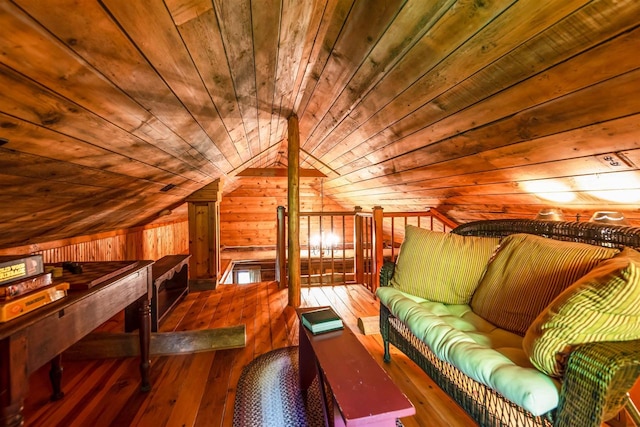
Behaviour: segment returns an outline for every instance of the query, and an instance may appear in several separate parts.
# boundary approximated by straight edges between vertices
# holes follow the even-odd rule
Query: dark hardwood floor
[[[279,290],[274,281],[247,285],[221,285],[214,291],[193,292],[187,296],[161,324],[161,332],[211,328],[246,324],[247,346],[241,349],[223,350],[188,355],[153,357],[151,369],[152,391],[142,394],[138,388],[139,383],[138,358],[83,361],[64,361],[63,387],[65,394],[63,401],[49,402],[50,389],[47,365],[32,375],[24,412],[26,426],[35,426],[231,426],[236,386],[243,367],[255,357],[276,348],[298,344],[298,323],[294,310],[287,306],[287,289]],[[382,345],[380,335],[363,335],[357,328],[357,317],[378,315],[378,302],[362,285],[302,288],[303,306],[331,305],[335,308],[377,361],[383,366],[416,407],[417,415],[402,420],[405,426],[471,426],[475,425],[461,409],[454,403],[414,364],[395,349],[392,353],[392,363],[382,363]],[[106,331],[122,329],[122,317],[118,316],[99,329]]]

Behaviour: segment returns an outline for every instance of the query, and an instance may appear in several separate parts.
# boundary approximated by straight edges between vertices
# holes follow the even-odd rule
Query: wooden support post
[[[285,207],[281,206],[278,206],[277,211],[277,237],[276,260],[276,280],[279,284],[279,289],[282,289],[287,286],[286,255],[286,233],[285,224],[286,222]]]
[[[380,284],[380,279],[379,277],[380,271],[384,262],[383,241],[383,209],[380,205],[373,208],[373,241],[372,243],[374,248],[373,252],[372,291],[375,295],[375,293]]]
[[[299,151],[300,147],[299,126],[297,115],[293,114],[288,118],[288,264],[289,268],[288,281],[288,305],[296,308],[300,306],[301,302],[301,275],[300,252],[299,225],[300,221],[299,213],[300,211],[299,200]]]
[[[191,255],[189,264],[190,276],[189,282],[191,290],[200,290],[215,289],[217,282],[220,277],[220,221],[219,206],[221,198],[222,183],[219,179],[195,192],[186,198],[188,205],[189,233],[189,251]]]
[[[354,257],[354,275],[356,283],[364,284],[364,249],[363,240],[364,236],[363,217],[357,214],[363,210],[360,206],[356,206],[354,210],[354,242],[355,246]]]

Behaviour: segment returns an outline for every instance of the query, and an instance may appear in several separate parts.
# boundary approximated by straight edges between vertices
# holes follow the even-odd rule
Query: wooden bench
[[[334,403],[333,426],[364,425],[387,426],[392,427],[396,425],[396,419],[415,414],[415,408],[409,400],[393,382],[387,373],[373,358],[347,326],[341,330],[314,335],[300,321],[299,346],[300,384],[302,390],[308,389],[316,375],[320,372],[320,383],[327,382],[333,394]],[[305,311],[318,308],[297,308],[298,317]],[[330,416],[325,409],[325,417]]]
[[[159,323],[182,298],[187,295],[189,291],[188,268],[188,262],[191,255],[187,254],[181,254],[179,255],[168,255],[161,258],[154,263],[152,267],[152,280],[153,284],[152,288],[151,311],[151,332],[157,332]],[[137,328],[137,319],[131,314],[125,313],[125,332],[131,332]]]

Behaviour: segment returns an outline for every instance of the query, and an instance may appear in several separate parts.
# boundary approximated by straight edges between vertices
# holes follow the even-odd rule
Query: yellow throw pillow
[[[488,321],[499,327],[523,336],[533,321],[557,295],[597,265],[601,260],[610,258],[616,254],[618,250],[580,243],[555,240],[529,234],[513,234],[504,238],[498,250],[488,265],[487,270],[471,300],[471,306],[474,312]]]
[[[561,377],[568,356],[574,346],[591,342],[636,340],[640,338],[640,253],[632,249],[626,248],[619,255],[603,262],[560,294],[535,320],[526,333],[523,343],[523,347],[534,366],[551,376]]]
[[[467,236],[432,231],[408,225],[405,230],[405,237],[401,247],[391,285],[402,291],[431,301],[449,304],[468,304],[471,297],[485,271],[488,261],[499,242],[498,238]]]

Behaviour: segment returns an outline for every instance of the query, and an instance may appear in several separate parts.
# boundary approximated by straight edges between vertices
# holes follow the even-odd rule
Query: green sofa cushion
[[[580,243],[555,240],[528,234],[513,234],[504,238],[488,266],[485,274],[471,300],[470,304],[474,312],[495,325],[499,327],[523,336],[533,321],[548,305],[560,293],[578,279],[587,273],[601,261],[610,258],[616,254],[618,250]]]
[[[448,233],[436,232],[408,225],[406,225],[404,240],[401,247],[391,285],[397,289],[433,301],[451,304],[468,304],[472,295],[485,271],[488,261],[499,242],[499,238],[464,236]]]
[[[407,294],[390,287],[380,287],[377,292],[380,302],[388,308],[392,314],[408,326],[412,333],[426,344],[438,358],[453,365],[469,377],[497,391],[508,399],[536,415],[541,415],[557,407],[559,396],[559,383],[535,368],[522,349],[522,337],[496,327],[472,312],[468,305],[450,305],[430,301]]]
[[[535,320],[526,333],[523,343],[524,349],[536,367],[549,375],[561,377],[568,356],[574,346],[589,342],[634,340],[640,338],[640,253],[626,247],[619,255],[603,262],[560,294]]]

